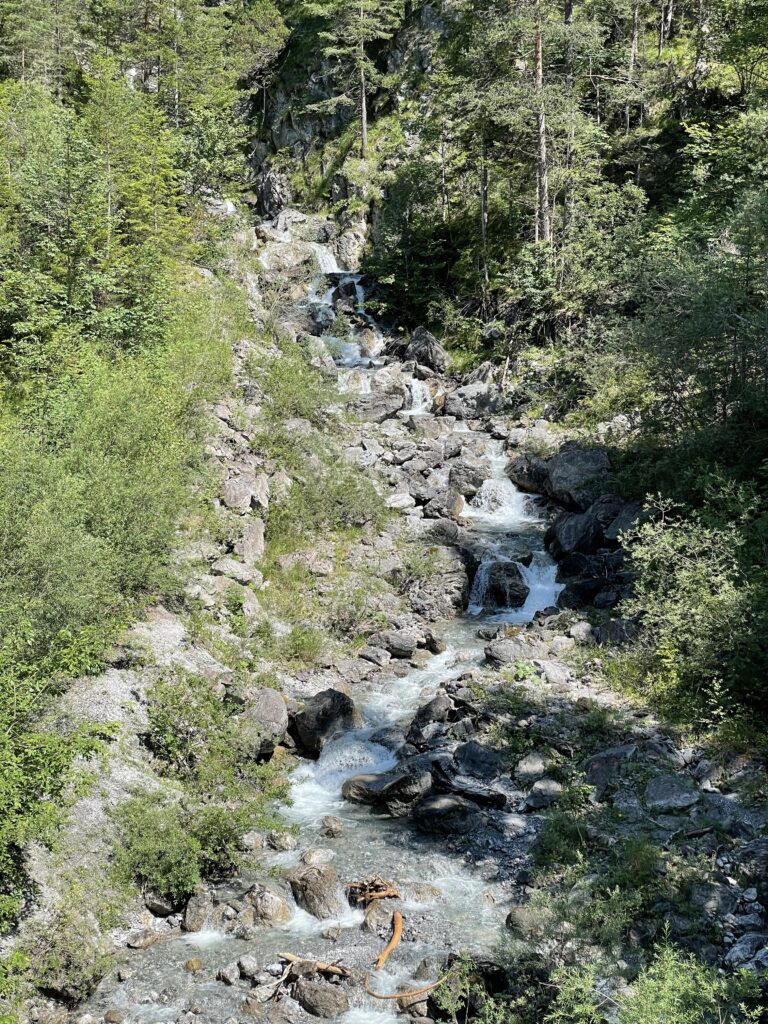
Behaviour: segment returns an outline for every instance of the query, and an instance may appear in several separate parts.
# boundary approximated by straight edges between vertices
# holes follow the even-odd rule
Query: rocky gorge
[[[372,481],[386,510],[382,526],[360,521],[357,532],[270,555],[273,511],[299,478],[259,446],[268,396],[248,342],[234,352],[236,394],[210,410],[215,427],[206,454],[222,480],[215,504],[220,526],[179,549],[179,560],[195,569],[177,608],[155,607],[120,648],[105,678],[83,680],[68,693],[63,714],[120,726],[99,784],[76,804],[61,855],[35,850],[30,870],[43,892],[57,890],[63,859],[69,871],[104,853],[109,808],[155,771],[144,741],[148,690],[161,671],[180,670],[206,680],[221,699],[237,701],[238,725],[262,758],[295,758],[281,826],[245,834],[238,876],[204,886],[182,906],[165,905],[147,893],[103,940],[126,951],[84,1004],[69,1014],[80,1024],[170,1021],[424,1021],[450,1019],[440,1001],[442,973],[469,959],[481,990],[515,996],[533,968],[546,973],[595,953],[606,996],[617,999],[637,973],[643,952],[664,935],[723,970],[768,968],[768,814],[754,796],[765,783],[757,763],[689,745],[648,711],[609,687],[600,668],[636,625],[614,613],[633,585],[624,546],[642,509],[616,495],[607,451],[589,439],[567,437],[546,421],[522,420],[504,401],[490,367],[453,377],[447,351],[423,328],[404,338],[370,316],[358,263],[362,231],[284,207],[268,220],[238,229],[237,244],[248,259],[232,262],[256,323],[273,331],[259,366],[282,358],[283,346],[293,346],[332,389],[327,410],[345,468]],[[222,648],[261,634],[284,635],[293,579],[296,602],[352,599],[340,584],[365,592],[365,611],[348,630],[349,642],[328,644],[308,669],[265,661],[247,682],[191,628],[190,610],[203,611]],[[299,466],[318,460],[310,441],[323,427],[298,413],[280,426],[300,447]],[[67,1014],[54,1002],[32,1008],[42,1023]],[[385,963],[372,967],[398,926],[403,934]],[[269,603],[281,587],[290,595],[282,606]]]

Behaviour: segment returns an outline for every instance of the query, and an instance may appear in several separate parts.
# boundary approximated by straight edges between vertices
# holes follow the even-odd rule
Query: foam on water
[[[209,949],[229,942],[231,937],[219,930],[205,926],[201,931],[185,933],[184,940],[186,943],[199,949]]]

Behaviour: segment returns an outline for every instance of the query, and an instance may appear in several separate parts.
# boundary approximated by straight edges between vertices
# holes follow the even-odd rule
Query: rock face
[[[343,907],[340,895],[339,879],[336,870],[328,864],[306,867],[291,876],[290,881],[291,889],[297,905],[319,919],[323,920],[337,916],[342,913]]]
[[[349,1010],[349,1002],[346,994],[340,986],[322,982],[313,981],[306,978],[301,978],[296,983],[293,990],[294,997],[303,1009],[314,1016],[325,1019],[337,1019]]]
[[[516,456],[507,466],[507,476],[523,490],[547,495],[570,510],[584,511],[606,490],[610,471],[610,462],[604,450],[584,448],[576,442],[566,442],[557,454],[546,460],[527,454]]]
[[[292,191],[288,177],[284,174],[273,169],[269,169],[262,174],[257,185],[257,193],[259,210],[265,217],[274,218],[284,207],[289,205],[292,199]]]
[[[361,727],[363,723],[362,717],[350,697],[338,690],[328,689],[308,699],[302,711],[293,717],[293,728],[297,739],[304,751],[311,756],[317,757],[327,743],[337,735]]]
[[[225,483],[222,489],[222,500],[226,507],[243,515],[253,507],[259,507],[266,511],[269,503],[269,481],[265,474],[257,474],[247,472],[230,477]]]
[[[261,561],[265,552],[265,531],[264,522],[257,518],[251,518],[246,522],[240,537],[234,544],[234,550],[243,560],[248,565],[252,565]]]
[[[428,367],[438,373],[444,373],[448,367],[449,359],[448,354],[432,334],[423,327],[419,327],[414,330],[405,353],[405,359],[414,361],[418,364]]]
[[[264,759],[270,757],[279,743],[284,739],[288,728],[289,718],[285,700],[279,692],[270,688],[262,688],[255,691],[249,705],[240,717],[240,736],[256,759]]]

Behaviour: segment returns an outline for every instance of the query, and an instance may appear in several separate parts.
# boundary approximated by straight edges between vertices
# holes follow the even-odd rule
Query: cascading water
[[[356,687],[355,700],[364,717],[364,726],[329,743],[317,761],[304,761],[292,776],[290,804],[282,811],[301,837],[298,851],[263,854],[255,878],[299,864],[300,851],[321,845],[345,882],[376,874],[399,885],[412,940],[403,942],[385,970],[372,973],[372,984],[384,993],[422,984],[415,976],[425,956],[437,964],[453,953],[491,951],[496,945],[505,913],[499,894],[498,868],[463,862],[440,841],[420,836],[400,820],[375,815],[366,807],[343,800],[342,786],[352,775],[385,773],[398,763],[392,750],[375,738],[382,728],[406,729],[413,715],[446,682],[459,679],[469,667],[482,663],[484,642],[477,637],[478,625],[495,622],[526,623],[541,609],[554,605],[559,590],[554,565],[542,547],[542,522],[535,505],[506,478],[504,445],[481,434],[472,436],[466,424],[458,421],[451,428],[491,465],[490,475],[463,511],[465,543],[474,550],[478,562],[467,612],[440,630],[447,647],[424,666],[377,681],[374,687]],[[193,949],[205,957],[206,977],[245,954],[254,955],[267,971],[281,972],[274,964],[282,950],[350,964],[370,964],[381,949],[380,936],[361,930],[362,912],[351,909],[322,922],[293,906],[291,920],[275,928],[260,928],[254,938],[243,938],[211,928],[186,936],[176,933],[137,955],[131,981],[100,993],[93,1007],[118,1006],[127,1024],[175,1021],[190,1004],[200,1006],[207,1020],[239,1019],[243,992],[212,980],[198,981],[183,967]],[[320,272],[303,309],[325,309],[324,317],[330,324],[340,283],[353,283],[357,311],[364,310],[365,296],[358,276],[344,273],[328,247],[312,243]],[[325,339],[339,367],[343,388],[364,393],[371,389],[370,355],[364,355],[360,328],[355,327],[352,340]],[[487,591],[493,566],[516,564],[529,591],[521,607],[488,609]],[[391,1002],[383,1006],[358,989],[349,991],[353,1009],[337,1018],[337,1024],[391,1024],[402,1019]],[[405,376],[410,392],[408,415],[428,416],[433,401],[427,383]],[[514,838],[534,832],[531,824],[512,813],[499,816],[497,828],[509,827]],[[343,833],[328,844],[319,826],[326,814],[341,818]],[[384,342],[377,324],[360,313],[377,346]],[[233,897],[238,897],[254,881],[245,875]],[[440,486],[447,484],[447,469],[432,474]]]

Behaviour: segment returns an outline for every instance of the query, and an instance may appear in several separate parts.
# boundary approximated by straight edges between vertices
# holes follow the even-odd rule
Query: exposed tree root
[[[372,997],[379,1000],[389,1000],[410,999],[427,994],[443,984],[448,979],[447,975],[436,982],[430,984],[420,989],[390,994],[380,994],[372,991],[369,985],[369,979],[370,975],[366,975],[364,985],[366,993]]]
[[[403,930],[403,919],[402,915],[399,911],[395,911],[393,917],[393,924],[392,937],[385,948],[375,962],[375,969],[380,970],[384,965],[391,954],[401,941]]]
[[[352,976],[352,972],[346,968],[338,964],[318,961],[285,952],[282,952],[277,955],[291,964],[303,962],[313,964],[316,972],[347,978]]]

